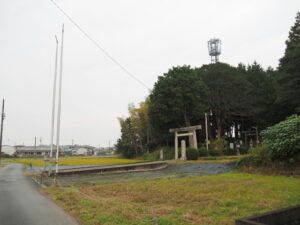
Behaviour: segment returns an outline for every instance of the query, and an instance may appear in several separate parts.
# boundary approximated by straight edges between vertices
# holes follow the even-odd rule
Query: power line
[[[110,59],[120,68],[128,75],[143,86],[149,90],[151,89],[146,85],[146,84],[136,77],[131,73],[113,57],[102,47],[101,47],[99,43],[92,38],[84,29],[79,26],[79,24],[74,21],[69,14],[66,13],[55,1],[51,0],[50,0],[58,10],[62,12],[70,21],[73,25],[77,27],[83,34],[85,36],[101,51]]]

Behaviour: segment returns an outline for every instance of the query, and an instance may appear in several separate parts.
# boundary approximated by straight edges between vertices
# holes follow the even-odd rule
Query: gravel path
[[[74,186],[89,185],[110,183],[127,183],[139,181],[152,180],[163,178],[173,178],[186,177],[208,175],[219,174],[228,172],[234,169],[234,165],[224,164],[212,164],[188,164],[168,165],[166,168],[159,170],[143,172],[137,172],[114,174],[106,174],[102,175],[94,174],[74,175],[59,177],[58,179],[61,185],[65,186],[69,186],[76,185]],[[52,182],[48,180],[48,186]]]

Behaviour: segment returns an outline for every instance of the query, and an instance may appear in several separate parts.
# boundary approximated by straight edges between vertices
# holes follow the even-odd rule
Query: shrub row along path
[[[51,200],[39,192],[39,188],[30,178],[23,175],[22,165],[18,164],[10,164],[0,169],[0,224],[3,225],[55,225],[72,225],[79,224],[74,219],[64,212],[64,210],[51,201]]]

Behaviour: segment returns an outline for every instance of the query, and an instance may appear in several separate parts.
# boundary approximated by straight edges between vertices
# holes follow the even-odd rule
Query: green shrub
[[[267,149],[272,160],[276,160],[288,162],[300,153],[300,116],[294,115],[289,117],[285,120],[271,127],[269,127],[265,130],[261,132],[263,140],[263,146]]]
[[[242,158],[237,161],[237,165],[238,167],[245,166],[267,166],[271,164],[271,159],[269,153],[269,151],[264,147],[257,147],[253,148],[250,148],[249,151],[249,156],[242,157]]]
[[[173,160],[175,157],[175,151],[174,147],[170,147],[164,146],[166,147],[163,147],[164,160]]]
[[[242,146],[240,148],[240,154],[248,154],[249,148],[250,147]]]
[[[259,147],[251,148],[249,150],[249,154],[256,157],[261,163],[262,165],[266,165],[270,163],[271,161],[271,160],[268,149],[266,149],[266,148],[262,146],[263,147]]]
[[[219,150],[213,149],[209,149],[208,154],[211,156],[221,156],[222,154],[223,153]]]
[[[217,138],[219,139],[212,140],[210,146],[211,149],[217,150],[220,154],[224,154],[225,151],[227,147],[227,142],[226,140],[222,138]]]
[[[245,166],[261,166],[262,164],[261,160],[258,156],[252,155],[247,155],[249,156],[245,156],[239,159],[236,163],[236,167],[239,168]]]
[[[160,151],[153,151],[155,152],[147,153],[143,154],[143,159],[146,161],[155,161],[159,160],[160,156]]]
[[[208,156],[208,150],[205,148],[202,148],[198,149],[198,155],[199,157],[203,157]]]
[[[187,160],[197,160],[198,158],[198,150],[194,148],[187,148],[186,150],[186,154]]]
[[[227,155],[236,155],[237,154],[237,150],[235,149],[227,148],[226,150],[225,148],[224,154]]]

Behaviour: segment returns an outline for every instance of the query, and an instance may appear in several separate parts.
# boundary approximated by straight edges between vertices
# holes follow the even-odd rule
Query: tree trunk
[[[217,122],[217,139],[220,139],[222,136],[222,122],[220,118],[218,117],[216,118]]]

